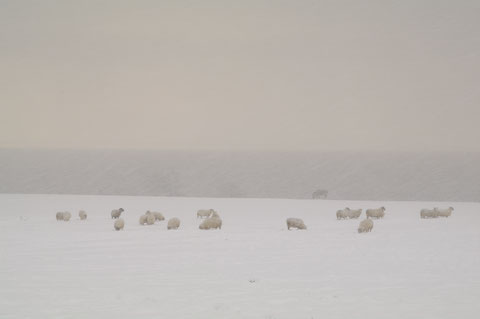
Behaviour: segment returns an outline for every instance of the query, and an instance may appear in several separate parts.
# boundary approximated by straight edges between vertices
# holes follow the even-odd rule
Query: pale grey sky
[[[152,1],[37,1],[0,0],[0,147],[194,149],[371,150],[456,150],[480,151],[480,1],[408,0],[394,1]]]

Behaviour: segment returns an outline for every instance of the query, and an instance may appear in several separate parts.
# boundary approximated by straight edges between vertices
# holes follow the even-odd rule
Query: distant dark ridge
[[[314,191],[321,189],[328,190],[328,199],[375,200],[471,201],[480,201],[480,153],[453,153],[309,152],[227,152],[177,151],[59,150],[24,150],[0,149],[0,193],[86,194],[213,197],[311,198]]]

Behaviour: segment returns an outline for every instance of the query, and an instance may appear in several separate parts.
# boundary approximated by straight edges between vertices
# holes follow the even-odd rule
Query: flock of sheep
[[[382,207],[374,209],[366,209],[366,219],[361,221],[357,230],[359,234],[360,233],[369,232],[373,229],[373,219],[379,219],[384,217],[386,211],[385,207]],[[446,209],[433,208],[435,209],[422,209],[420,212],[420,218],[427,218],[450,217],[454,208],[450,207]],[[362,209],[351,209],[347,207],[342,210],[338,210],[336,213],[337,220],[348,219],[358,219],[362,213]],[[288,218],[286,222],[287,222],[287,227],[290,231],[290,228],[294,228],[302,230],[308,229],[302,219],[296,218]]]
[[[358,228],[358,233],[370,232],[373,228],[373,223],[372,218],[383,218],[385,215],[385,207],[381,207],[376,209],[366,209],[366,215],[367,219],[363,220],[360,224]],[[338,210],[336,213],[337,220],[346,219],[355,219],[359,218],[362,212],[362,209],[350,209],[348,207],[342,210]],[[302,219],[296,218],[288,218],[286,222],[288,230],[294,228],[302,230],[308,229]]]
[[[197,218],[204,219],[199,226],[200,230],[221,229],[222,225],[222,220],[217,212],[211,208],[207,210],[198,210],[197,214]],[[385,217],[385,206],[379,208],[366,210],[366,219],[361,221],[358,228],[358,233],[370,232],[373,228],[373,219],[379,219]],[[453,206],[445,209],[434,208],[432,209],[422,209],[419,216],[423,219],[427,218],[450,217],[454,209]],[[161,212],[152,212],[148,210],[146,213],[140,216],[139,221],[139,225],[152,225],[156,222],[166,220]],[[336,217],[338,220],[347,219],[358,219],[362,213],[362,209],[351,209],[347,207],[345,209],[336,211]],[[124,221],[121,217],[122,212],[124,212],[123,208],[111,210],[111,218],[115,220],[114,225],[114,229],[118,231],[123,229],[125,225]],[[300,230],[308,229],[302,219],[296,218],[289,218],[286,220],[288,231],[292,228]],[[175,217],[168,220],[167,225],[167,230],[174,230],[180,228],[180,220]],[[71,217],[70,212],[56,212],[56,221],[69,221]],[[79,218],[84,221],[87,217],[86,211],[79,210]]]
[[[454,209],[453,207],[450,207],[446,209],[433,208],[435,209],[422,209],[420,213],[420,217],[424,219],[427,218],[450,217]]]
[[[197,213],[197,218],[206,219],[199,225],[199,229],[205,230],[212,229],[221,229],[222,225],[222,220],[217,212],[212,209],[207,210],[199,210]],[[162,213],[158,212],[152,212],[147,209],[147,212],[139,217],[139,225],[152,225],[156,222],[166,220]],[[125,225],[125,221],[121,217],[122,212],[124,212],[123,208],[111,210],[111,218],[115,219],[114,224],[114,229],[118,231],[123,229]],[[168,220],[167,225],[167,230],[177,230],[180,226],[180,219],[175,217]],[[69,221],[72,215],[68,212],[56,212],[56,221]],[[84,221],[87,217],[86,212],[80,209],[79,214],[79,218]]]

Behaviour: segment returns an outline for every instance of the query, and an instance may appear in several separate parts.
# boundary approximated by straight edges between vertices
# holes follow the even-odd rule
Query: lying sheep
[[[366,212],[366,217],[369,218],[375,218],[380,219],[378,218],[383,218],[385,214],[385,207],[379,207],[381,208],[373,209],[367,209]]]
[[[121,214],[124,210],[123,208],[118,208],[120,209],[115,209],[111,211],[111,218],[114,219],[115,219],[119,218]]]
[[[64,212],[63,215],[63,220],[65,221],[69,221],[71,217],[71,216],[70,212]]]
[[[65,213],[61,212],[57,212],[56,215],[56,220],[59,221],[63,221],[63,214]]]
[[[307,230],[306,226],[302,220],[298,218],[288,218],[286,221],[288,230],[290,230],[290,228],[295,228],[303,230]]]
[[[210,209],[206,210],[198,210],[197,213],[197,218],[209,218],[212,214],[214,211],[213,209]]]
[[[345,209],[341,210],[337,210],[336,214],[337,220],[344,219],[348,218],[348,213],[350,209],[347,206]]]
[[[146,214],[146,221],[147,225],[153,225],[155,223],[156,219],[154,215],[150,213],[151,214]]]
[[[154,215],[156,221],[161,221],[165,220],[165,218],[162,213],[158,212],[153,212],[147,211],[147,213],[153,214],[153,217]]]
[[[212,217],[205,220],[199,225],[199,229],[205,230],[214,229],[221,229],[222,225],[222,221],[221,218],[217,217]]]
[[[81,210],[79,212],[79,216],[81,220],[85,220],[87,217],[87,215],[85,211]]]
[[[373,221],[370,219],[366,219],[362,221],[361,221],[358,229],[358,233],[368,232],[372,232],[371,231],[373,227]]]
[[[147,222],[147,215],[145,214],[143,215],[141,215],[139,220],[139,224],[141,225],[145,225]]]
[[[151,212],[147,211],[144,215],[140,216],[139,223],[141,225],[145,225],[145,224],[149,225],[153,225],[155,223],[156,219],[155,215]]]
[[[450,208],[444,209],[434,208],[435,213],[440,217],[446,217],[448,218],[452,213],[454,209],[453,207],[448,207]]]
[[[424,219],[427,218],[437,218],[438,216],[438,215],[434,209],[422,209],[420,212],[420,217]]]
[[[114,228],[117,232],[118,231],[123,229],[125,224],[123,219],[120,218],[118,219],[114,222]]]
[[[147,209],[146,215],[153,215],[155,219],[155,221],[161,221],[165,219],[163,215],[159,212],[152,212],[148,210]]]
[[[180,226],[180,220],[177,218],[172,218],[168,221],[167,228],[168,230],[173,229],[174,229],[174,230],[179,228]]]

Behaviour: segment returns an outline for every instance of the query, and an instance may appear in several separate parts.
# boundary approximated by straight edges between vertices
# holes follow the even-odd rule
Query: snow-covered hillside
[[[0,195],[0,318],[7,318],[237,318],[436,318],[477,318],[480,311],[480,203],[323,201],[305,200],[184,198],[44,195],[5,195]],[[356,232],[359,220],[336,221],[335,211],[346,206],[353,208],[387,207],[385,219],[376,221],[372,233],[360,234]],[[166,231],[166,221],[150,226],[139,226],[138,217],[148,209],[162,211],[167,218],[177,216],[183,223],[178,231]],[[199,231],[196,210],[200,208],[215,208],[224,220],[222,230]],[[451,218],[423,220],[418,217],[420,208],[454,205],[455,210]],[[124,231],[115,232],[109,211],[123,206],[126,225]],[[308,231],[288,231],[284,222],[287,217],[301,217],[308,226]],[[55,212],[67,209],[74,214],[71,222],[56,222]],[[85,209],[89,215],[87,221],[80,221],[77,214],[79,209]]]
[[[118,195],[210,197],[289,198],[310,198],[317,189],[327,189],[329,199],[383,200],[407,200],[480,201],[480,153],[376,153],[360,152],[326,153],[304,152],[182,152],[152,151],[84,151],[10,150],[2,149],[0,153],[0,193],[29,193]]]

